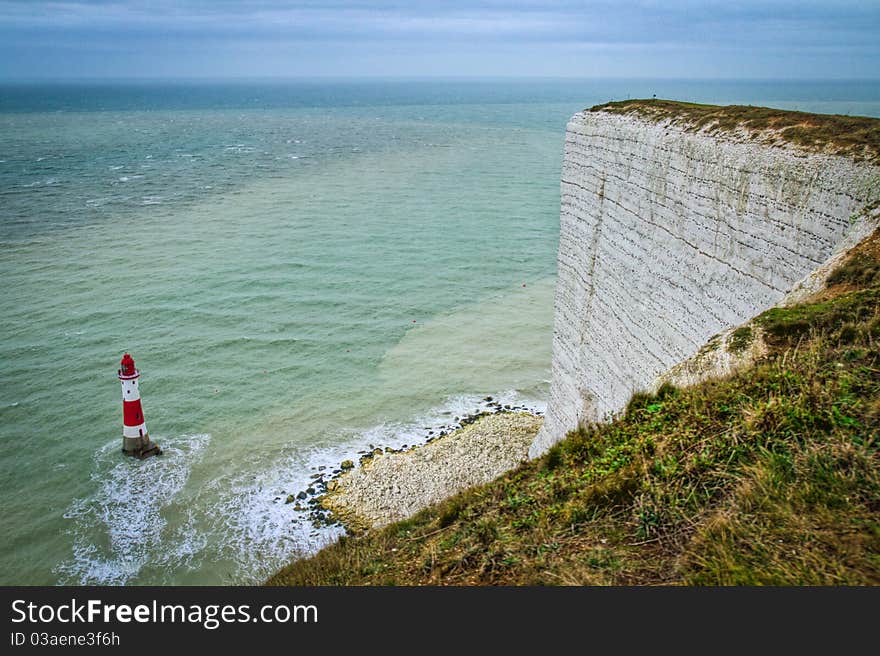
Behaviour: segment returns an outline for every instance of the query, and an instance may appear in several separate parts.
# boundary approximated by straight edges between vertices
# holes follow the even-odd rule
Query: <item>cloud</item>
[[[374,62],[384,58],[383,69],[395,69],[390,57],[415,56],[428,52],[449,59],[450,67],[461,65],[461,52],[468,51],[475,60],[471,70],[483,70],[485,61],[503,62],[500,53],[534,64],[544,61],[549,69],[558,70],[561,51],[567,57],[604,48],[649,58],[651,49],[666,52],[672,49],[721,61],[723,53],[734,49],[749,50],[749,62],[778,57],[785,48],[792,71],[827,52],[839,52],[828,70],[877,71],[880,60],[880,4],[873,1],[833,0],[721,1],[717,0],[617,1],[526,0],[438,1],[294,0],[240,0],[0,0],[0,53],[8,59],[0,65],[0,75],[15,74],[10,68],[28,63],[21,72],[39,73],[41,61],[49,71],[61,56],[86,59],[88,52],[112,52],[124,59],[141,61],[197,52],[221,62],[234,59],[239,52],[252,52],[254,44],[266,44],[317,63],[331,50],[342,48]],[[266,73],[255,58],[249,65],[255,75]],[[178,62],[182,75],[192,74],[185,62]],[[296,70],[307,70],[306,61],[299,60]],[[694,70],[705,68],[706,62],[694,62]],[[799,61],[796,53],[812,53]]]

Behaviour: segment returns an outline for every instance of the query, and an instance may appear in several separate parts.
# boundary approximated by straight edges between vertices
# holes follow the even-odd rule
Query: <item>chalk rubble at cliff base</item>
[[[405,452],[388,453],[377,456],[363,466],[345,473],[331,485],[331,489],[321,502],[351,528],[378,527],[407,518],[422,509],[470,487],[487,483],[527,459],[528,449],[544,420],[540,417],[526,413],[504,412],[487,416],[431,443]]]

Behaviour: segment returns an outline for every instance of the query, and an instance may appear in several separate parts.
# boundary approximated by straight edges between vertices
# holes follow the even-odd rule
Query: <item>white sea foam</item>
[[[184,486],[193,465],[199,461],[210,440],[209,434],[159,438],[164,452],[162,456],[140,461],[120,456],[118,439],[108,443],[95,454],[93,470],[90,478],[97,486],[95,493],[88,497],[75,500],[64,514],[65,519],[72,521],[73,555],[54,570],[62,582],[85,585],[121,585],[133,579],[158,550],[166,523],[162,513]]]
[[[425,443],[431,430],[436,437],[441,430],[459,426],[455,419],[487,408],[487,403],[481,395],[459,395],[408,422],[384,422],[364,430],[349,429],[347,438],[332,446],[316,447],[299,454],[288,456],[257,474],[239,474],[231,480],[216,480],[206,485],[199,496],[214,500],[207,507],[209,533],[222,537],[221,558],[231,558],[236,564],[238,579],[228,582],[245,584],[259,582],[292,559],[309,555],[337,539],[344,532],[340,526],[313,526],[308,510],[296,511],[297,504],[285,502],[287,495],[295,495],[313,485],[315,473],[324,473],[327,480],[343,460],[357,461],[361,453],[374,448],[413,446]],[[546,403],[527,399],[515,391],[507,391],[493,396],[494,402],[514,406],[525,407],[534,412],[543,413]],[[240,469],[252,473],[253,468],[246,465]]]
[[[207,533],[218,538],[216,559],[232,561],[235,565],[231,579],[222,582],[245,584],[259,582],[292,558],[314,552],[318,548],[336,539],[343,531],[338,527],[313,528],[307,511],[296,510],[296,504],[286,504],[286,497],[309,487],[312,473],[307,460],[300,456],[290,456],[256,474],[239,473],[228,479],[211,481],[200,491],[200,497],[214,500],[204,509]]]
[[[51,177],[44,180],[39,180],[21,185],[22,188],[30,188],[44,186],[52,186],[58,183],[58,178]]]

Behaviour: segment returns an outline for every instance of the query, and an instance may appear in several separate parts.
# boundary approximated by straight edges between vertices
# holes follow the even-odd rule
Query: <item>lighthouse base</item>
[[[123,445],[122,450],[124,454],[137,458],[142,460],[154,455],[161,455],[162,451],[159,446],[152,442],[148,435],[140,437],[123,437]]]

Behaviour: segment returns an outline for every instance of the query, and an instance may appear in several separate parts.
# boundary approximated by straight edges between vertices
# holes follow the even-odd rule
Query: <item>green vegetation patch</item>
[[[834,335],[850,341],[855,337],[854,330],[869,335],[878,336],[878,324],[876,320],[876,314],[880,297],[880,288],[848,292],[829,300],[786,307],[771,308],[754,320],[764,328],[766,341],[779,346],[792,346],[809,337],[812,332]]]
[[[738,328],[733,331],[727,345],[728,352],[735,354],[745,351],[751,344],[753,340],[753,329],[749,324]]]

